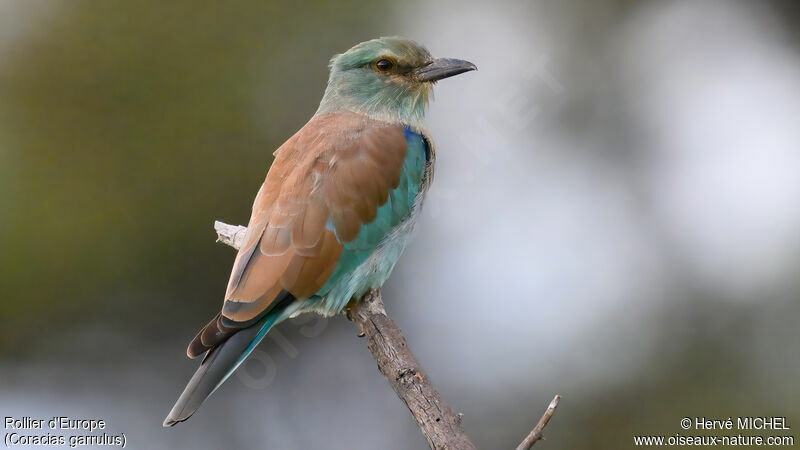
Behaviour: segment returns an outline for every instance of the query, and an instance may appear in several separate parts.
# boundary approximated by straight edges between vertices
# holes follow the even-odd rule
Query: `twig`
[[[516,450],[528,450],[539,440],[543,438],[542,434],[545,427],[553,415],[561,397],[560,395],[555,395],[555,396],[542,416],[536,425],[527,437],[517,446]]]
[[[461,414],[456,414],[433,387],[424,371],[408,347],[405,339],[396,323],[387,316],[379,290],[371,290],[358,302],[351,302],[346,312],[347,318],[356,324],[367,339],[367,346],[376,362],[380,371],[401,400],[406,404],[431,449],[471,450],[476,448],[464,433],[461,423]],[[216,220],[214,227],[218,235],[218,241],[237,249],[241,248],[246,232],[246,227],[230,225]],[[529,449],[541,436],[542,431],[552,415],[560,398],[558,394],[532,432],[516,450]]]
[[[230,225],[220,221],[215,221],[214,224],[215,231],[217,232],[217,241],[230,246],[238,250],[240,249],[243,244],[247,228],[243,226]]]

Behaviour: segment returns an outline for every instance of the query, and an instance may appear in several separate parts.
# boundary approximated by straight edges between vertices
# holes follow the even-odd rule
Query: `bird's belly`
[[[392,229],[364,262],[348,273],[343,275],[325,296],[305,300],[304,305],[295,312],[292,316],[305,312],[315,312],[324,316],[331,316],[340,313],[352,298],[361,298],[369,289],[380,288],[388,278],[409,241],[424,198],[425,192],[421,191],[415,200],[414,205],[408,217]]]

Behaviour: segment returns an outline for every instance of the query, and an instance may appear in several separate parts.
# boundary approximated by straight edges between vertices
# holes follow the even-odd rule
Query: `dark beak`
[[[473,63],[463,60],[447,58],[438,58],[431,63],[425,66],[415,70],[415,76],[419,81],[426,82],[433,82],[469,71],[478,69]]]

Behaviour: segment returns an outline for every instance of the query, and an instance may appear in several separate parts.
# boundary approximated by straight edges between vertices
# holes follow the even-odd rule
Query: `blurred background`
[[[414,240],[384,290],[385,303],[436,386],[464,419],[466,431],[480,448],[512,448],[526,435],[556,392],[564,397],[538,449],[629,448],[635,434],[689,434],[677,426],[682,417],[787,416],[790,426],[800,426],[800,49],[800,16],[796,2],[597,1],[399,2],[133,2],[0,0],[0,416],[105,418],[110,434],[126,433],[128,447],[154,449],[403,449],[427,447],[407,411],[378,372],[354,325],[340,317],[324,321],[309,316],[283,324],[189,422],[164,430],[160,424],[198,363],[184,357],[185,345],[220,307],[235,251],[214,242],[213,220],[243,225],[276,148],[312,116],[325,87],[328,58],[361,41],[383,35],[404,35],[425,44],[434,55],[469,59],[480,69],[438,84],[427,122],[438,147],[437,175]]]

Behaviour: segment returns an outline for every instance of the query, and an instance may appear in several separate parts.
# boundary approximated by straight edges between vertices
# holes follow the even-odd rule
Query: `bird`
[[[456,58],[433,58],[428,50],[417,42],[400,37],[382,37],[357,44],[345,52],[331,57],[328,83],[318,109],[308,122],[273,153],[274,159],[255,198],[243,243],[233,264],[221,311],[189,342],[187,357],[203,359],[164,421],[165,428],[188,419],[237,368],[276,324],[302,313],[312,312],[329,317],[340,313],[352,299],[357,301],[370,289],[380,288],[391,274],[408,241],[434,174],[435,150],[423,120],[436,81],[477,69],[476,64]]]

